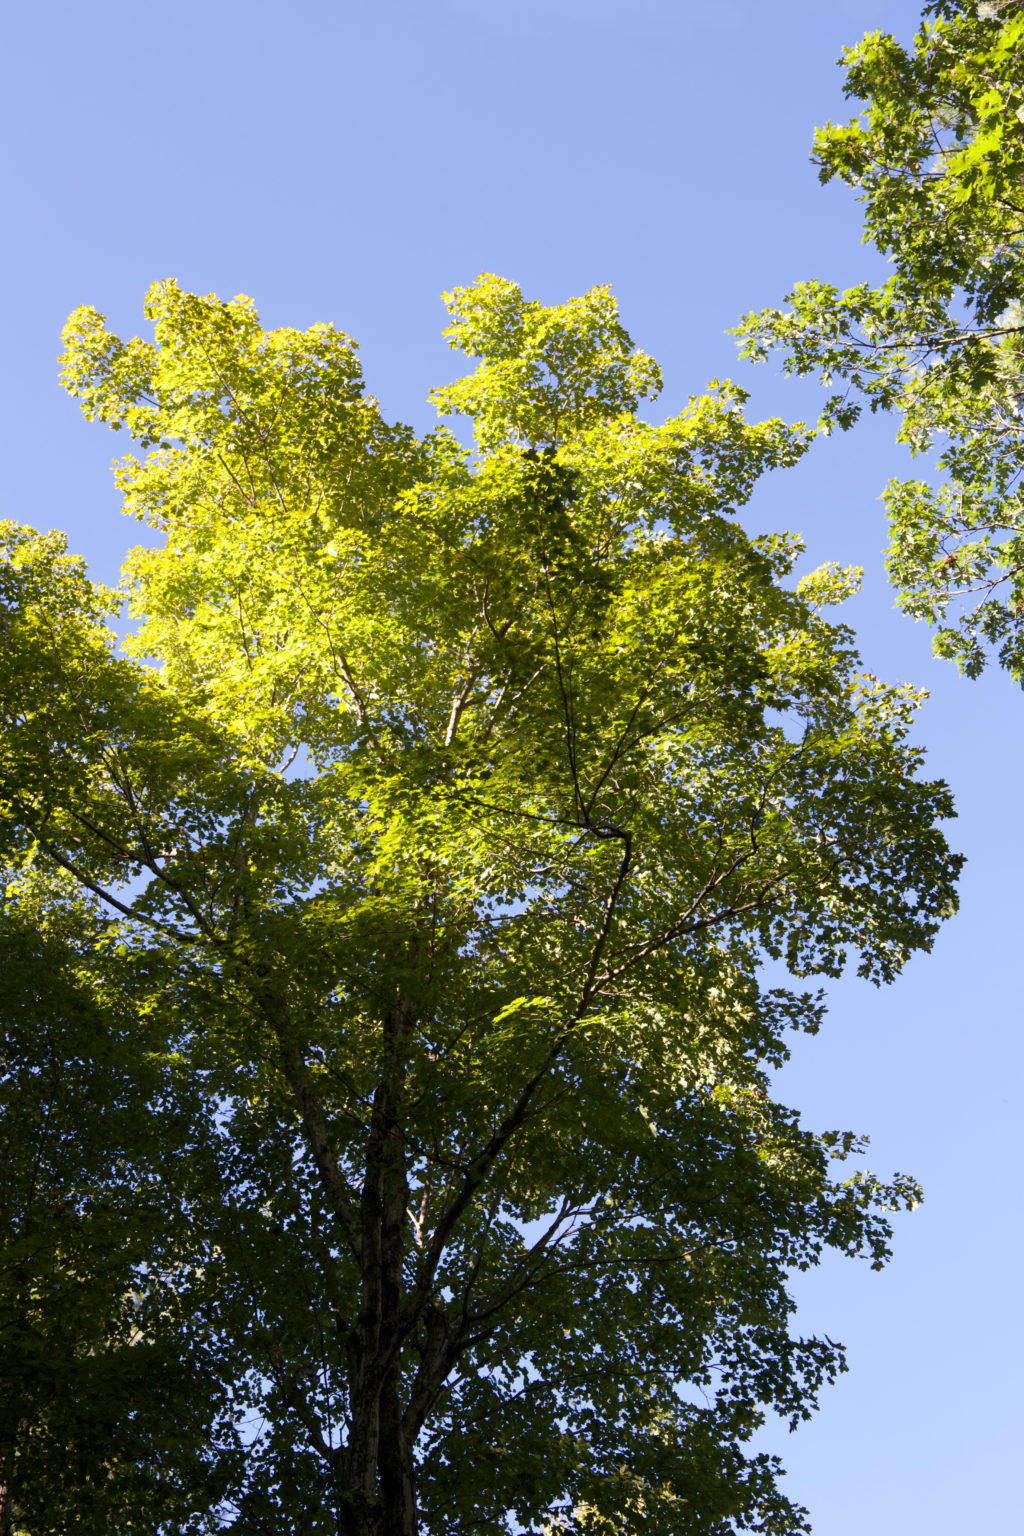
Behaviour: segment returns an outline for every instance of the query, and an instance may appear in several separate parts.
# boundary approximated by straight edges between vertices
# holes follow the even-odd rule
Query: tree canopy
[[[883,1264],[891,1212],[917,1200],[914,1181],[832,1169],[860,1147],[850,1132],[811,1132],[769,1093],[791,1029],[818,1029],[823,1001],[799,980],[844,970],[888,982],[954,908],[957,867],[938,824],[953,813],[946,786],[925,780],[908,732],[919,695],[860,672],[849,629],[823,616],[857,581],[834,566],[790,582],[798,540],[747,537],[735,516],[761,474],[800,458],[807,430],[744,420],[742,390],[719,384],[658,426],[636,414],[661,383],[655,362],[635,350],[606,288],[549,308],[490,275],[448,296],[451,343],[476,366],[434,396],[441,411],[470,418],[476,441],[389,424],[364,390],[353,341],[329,326],[265,331],[250,300],[194,296],[165,281],[146,300],[156,339],[121,342],[89,308],[69,319],[63,377],[87,414],[138,440],[117,471],[126,509],[161,535],[129,556],[118,592],[96,586],[59,536],[4,523],[0,575],[0,847],[7,872],[0,995],[11,1218],[0,1244],[0,1327],[47,1360],[38,1395],[14,1393],[0,1429],[9,1531],[278,1532],[445,1536],[518,1526],[568,1532],[805,1531],[805,1514],[778,1490],[778,1460],[748,1445],[767,1413],[798,1423],[844,1362],[840,1345],[794,1332],[788,1277],[832,1248]],[[765,959],[787,965],[795,986],[765,985]],[[132,623],[123,647],[107,622],[125,603]]]
[[[863,105],[848,125],[829,124],[815,135],[815,156],[823,182],[838,178],[856,189],[864,205],[865,237],[894,264],[893,276],[877,287],[861,284],[842,292],[822,281],[800,282],[787,298],[791,308],[750,315],[742,328],[745,355],[760,358],[780,346],[789,370],[846,382],[846,390],[829,398],[824,422],[850,427],[865,399],[872,409],[896,409],[901,416],[899,439],[920,455],[942,442],[936,477],[892,482],[885,493],[893,531],[888,567],[906,611],[937,626],[936,649],[976,677],[992,649],[1015,680],[1024,684],[1024,504],[1020,482],[1024,459],[1024,193],[1024,9],[1018,0],[979,5],[973,0],[943,0],[927,6],[912,49],[879,31],[845,53],[846,94]]]

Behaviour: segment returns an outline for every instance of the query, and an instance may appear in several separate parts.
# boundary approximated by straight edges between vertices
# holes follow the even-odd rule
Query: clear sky
[[[793,279],[815,275],[845,285],[885,270],[860,242],[857,205],[843,188],[820,189],[807,156],[813,126],[844,115],[839,48],[876,27],[910,38],[920,6],[910,0],[408,0],[184,0],[176,6],[42,0],[9,8],[3,47],[7,230],[4,245],[3,516],[65,530],[98,577],[111,580],[137,529],[120,516],[107,465],[128,444],[83,421],[55,383],[59,329],[73,306],[94,304],[123,335],[140,331],[145,288],[166,275],[197,291],[252,295],[266,325],[333,321],[359,339],[368,383],[390,415],[428,427],[427,388],[451,376],[439,292],[492,270],[547,303],[611,281],[635,341],[662,361],[667,387],[655,411],[673,412],[710,378],[732,374],[752,389],[751,413],[797,416],[816,410],[818,391],[737,366],[727,330],[749,308],[780,301]],[[925,1186],[925,1207],[898,1222],[895,1261],[883,1276],[839,1260],[800,1285],[803,1326],[847,1341],[851,1367],[810,1427],[765,1436],[791,1467],[787,1491],[810,1506],[816,1536],[1005,1536],[1018,1529],[1019,1385],[1022,1372],[1020,1168],[1020,887],[1024,834],[1019,792],[1024,698],[1001,676],[970,685],[932,657],[928,633],[895,613],[883,576],[881,486],[909,464],[884,421],[821,444],[799,468],[775,475],[747,510],[751,527],[801,530],[812,559],[865,565],[865,594],[849,606],[868,670],[932,690],[919,727],[932,774],[951,780],[961,809],[951,840],[969,856],[959,917],[886,993],[854,980],[836,987],[826,1031],[801,1045],[778,1090],[813,1125],[869,1132],[873,1168],[914,1172]]]

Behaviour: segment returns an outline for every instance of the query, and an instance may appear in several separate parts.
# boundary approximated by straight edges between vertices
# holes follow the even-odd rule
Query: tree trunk
[[[292,1089],[301,1117],[305,1139],[343,1236],[355,1253],[361,1271],[359,1314],[347,1337],[350,1427],[346,1446],[338,1455],[338,1536],[417,1536],[418,1526],[411,1441],[401,1413],[400,1324],[404,1298],[403,1263],[407,1231],[408,1183],[406,1149],[401,1123],[405,1085],[407,1045],[416,1021],[410,1000],[399,995],[382,1018],[386,1051],[373,1102],[362,1189],[356,1206],[337,1166],[329,1129],[299,1042],[295,1038],[286,996],[265,971],[256,968],[254,996],[279,1041],[281,1068]]]
[[[352,1427],[346,1459],[350,1491],[340,1511],[339,1536],[417,1536],[418,1528],[412,1450],[402,1423],[399,1328],[404,1297],[403,1268],[408,1198],[406,1151],[400,1120],[405,1076],[405,1049],[413,1024],[412,1010],[406,1000],[400,998],[384,1019],[390,1050],[374,1098],[360,1207],[362,1291],[359,1319],[349,1341]]]

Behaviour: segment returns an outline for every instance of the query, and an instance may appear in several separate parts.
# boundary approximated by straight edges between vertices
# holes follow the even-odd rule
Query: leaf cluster
[[[1017,0],[981,6],[969,0],[929,5],[911,49],[879,31],[845,52],[846,94],[862,105],[853,121],[818,130],[813,153],[824,183],[836,178],[855,188],[864,208],[864,237],[893,263],[893,276],[877,288],[864,283],[842,292],[822,281],[799,282],[787,299],[790,308],[750,315],[739,329],[746,357],[763,358],[770,349],[782,348],[788,371],[844,383],[822,411],[823,428],[853,426],[864,400],[872,410],[894,410],[901,416],[898,437],[917,455],[934,450],[935,476],[891,483],[885,493],[892,533],[888,568],[905,610],[937,627],[936,650],[976,677],[991,652],[1017,681],[1024,682],[1024,565],[1022,561],[1022,299],[1024,292],[1024,14]]]

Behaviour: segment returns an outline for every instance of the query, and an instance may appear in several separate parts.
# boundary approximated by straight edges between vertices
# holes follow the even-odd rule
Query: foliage
[[[436,397],[476,423],[475,453],[443,427],[422,439],[384,421],[363,388],[352,341],[328,327],[264,332],[250,301],[194,297],[166,281],[148,296],[156,341],[120,343],[87,308],[69,320],[64,379],[89,416],[129,430],[149,452],[118,469],[127,509],[163,535],[128,559],[123,593],[137,622],[123,654],[104,620],[118,599],[92,584],[58,537],[4,524],[0,775],[11,923],[34,926],[72,886],[91,901],[62,964],[125,1074],[123,1125],[115,1089],[78,1122],[87,1172],[128,1143],[141,1169],[124,1198],[140,1211],[103,1282],[90,1344],[98,1363],[123,1356],[126,1285],[158,1273],[159,1337],[176,1337],[213,1406],[207,1421],[174,1420],[125,1375],[122,1425],[148,1440],[150,1464],[176,1455],[179,1507],[132,1526],[118,1511],[134,1471],[108,1459],[109,1529],[341,1532],[445,1536],[482,1529],[707,1533],[806,1530],[802,1512],[778,1491],[776,1460],[747,1446],[768,1411],[798,1423],[843,1363],[840,1345],[793,1335],[787,1277],[831,1248],[885,1262],[891,1211],[917,1198],[912,1180],[833,1179],[831,1164],[858,1149],[850,1134],[812,1134],[767,1094],[790,1028],[817,1029],[821,997],[758,983],[766,956],[802,975],[838,975],[849,957],[873,981],[888,981],[953,908],[957,867],[937,824],[952,812],[946,787],[919,779],[920,754],[906,739],[918,695],[858,674],[849,631],[821,616],[856,580],[831,566],[787,587],[798,544],[787,536],[750,541],[733,518],[760,474],[803,453],[806,431],[742,418],[743,393],[725,384],[657,427],[634,414],[658,371],[632,348],[606,289],[549,309],[525,301],[514,284],[486,276],[449,296],[452,342],[480,366]],[[57,1486],[53,1465],[30,1463],[13,1499],[27,1532],[55,1529],[33,1514]],[[37,1006],[58,1032],[80,1027],[45,988]],[[81,1088],[96,1083],[101,1056],[83,1041]]]
[[[205,1449],[225,1411],[224,1372],[197,1346],[194,1311],[203,1291],[196,1266],[204,1259],[202,1199],[210,1199],[210,1117],[202,1096],[191,1089],[181,1063],[162,1055],[154,1024],[127,1011],[118,998],[118,969],[105,958],[101,974],[88,974],[101,925],[67,881],[44,881],[31,870],[13,892],[0,921],[0,1401],[0,1529],[90,1533],[188,1528],[189,1509],[180,1496],[181,1477],[215,1504],[223,1484]],[[175,1278],[186,1265],[194,1281],[190,1297],[180,1294]],[[6,1499],[7,1488],[17,1490],[18,1525]]]
[[[891,482],[885,493],[893,531],[888,566],[905,610],[938,626],[936,649],[976,677],[992,648],[1013,677],[1024,684],[1024,499],[1020,490],[1024,459],[1024,198],[1024,9],[1018,0],[979,6],[969,0],[928,5],[912,50],[879,31],[845,53],[847,94],[865,106],[849,125],[829,125],[816,134],[815,155],[823,182],[835,177],[857,188],[865,209],[865,237],[895,265],[891,279],[876,288],[864,283],[842,292],[823,282],[800,282],[788,299],[793,308],[750,315],[741,329],[747,356],[762,358],[772,346],[785,349],[788,371],[846,381],[847,391],[830,397],[823,421],[848,428],[859,414],[858,396],[877,408],[901,412],[899,438],[918,455],[946,443],[936,462],[941,478]]]

